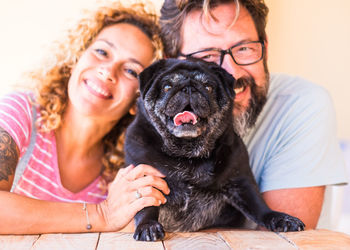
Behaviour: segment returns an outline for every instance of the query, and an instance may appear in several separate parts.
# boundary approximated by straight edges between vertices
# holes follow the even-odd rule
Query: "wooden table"
[[[100,250],[104,249],[108,250],[113,249],[140,249],[144,250],[153,249],[161,250],[166,249],[186,249],[197,250],[234,249],[266,249],[270,250],[274,249],[278,250],[299,249],[327,249],[332,250],[343,249],[350,250],[350,235],[327,230],[310,230],[302,232],[277,233],[261,231],[252,231],[230,230],[226,231],[187,233],[167,233],[165,240],[157,242],[138,242],[133,239],[131,233],[93,233],[71,234],[53,234],[31,235],[0,235],[0,250],[32,249],[59,250],[73,249]]]

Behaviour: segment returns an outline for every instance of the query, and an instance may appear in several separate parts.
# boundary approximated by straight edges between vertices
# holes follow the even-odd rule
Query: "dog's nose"
[[[194,88],[191,86],[185,86],[182,90],[182,92],[186,93],[190,95],[191,95],[192,92],[194,92]]]

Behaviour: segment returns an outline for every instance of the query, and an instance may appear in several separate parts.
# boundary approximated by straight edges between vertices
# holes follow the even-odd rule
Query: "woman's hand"
[[[121,229],[127,225],[134,217],[136,213],[145,207],[152,206],[158,206],[165,203],[166,199],[162,193],[169,194],[170,191],[164,179],[163,181],[164,175],[154,168],[148,165],[141,164],[136,167],[132,165],[120,170],[112,183],[109,184],[108,191],[108,195],[106,200],[98,204],[98,210],[107,227],[107,231],[116,231]]]

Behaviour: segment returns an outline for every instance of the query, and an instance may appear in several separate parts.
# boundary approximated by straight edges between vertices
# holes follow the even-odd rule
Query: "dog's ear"
[[[232,99],[235,97],[234,86],[236,81],[235,78],[224,69],[221,67],[217,65],[211,64],[209,67],[211,71],[215,73],[215,74],[224,84],[224,86],[225,90]]]
[[[145,69],[139,74],[139,86],[141,97],[144,98],[145,94],[151,86],[156,77],[160,74],[156,74],[165,67],[166,61],[167,60],[163,59],[155,62]]]

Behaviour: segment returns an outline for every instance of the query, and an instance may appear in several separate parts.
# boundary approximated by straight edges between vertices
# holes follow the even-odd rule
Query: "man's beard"
[[[233,119],[234,127],[235,132],[242,137],[246,135],[249,129],[253,127],[256,121],[266,102],[267,98],[267,94],[269,83],[269,74],[267,70],[265,70],[266,75],[265,79],[265,83],[261,86],[257,86],[256,82],[252,77],[246,78],[248,77],[240,78],[237,81],[236,86],[240,87],[245,86],[249,86],[251,93],[251,98],[249,101],[249,106],[246,108],[240,105],[235,103],[234,109],[238,110],[239,115],[234,115]]]

